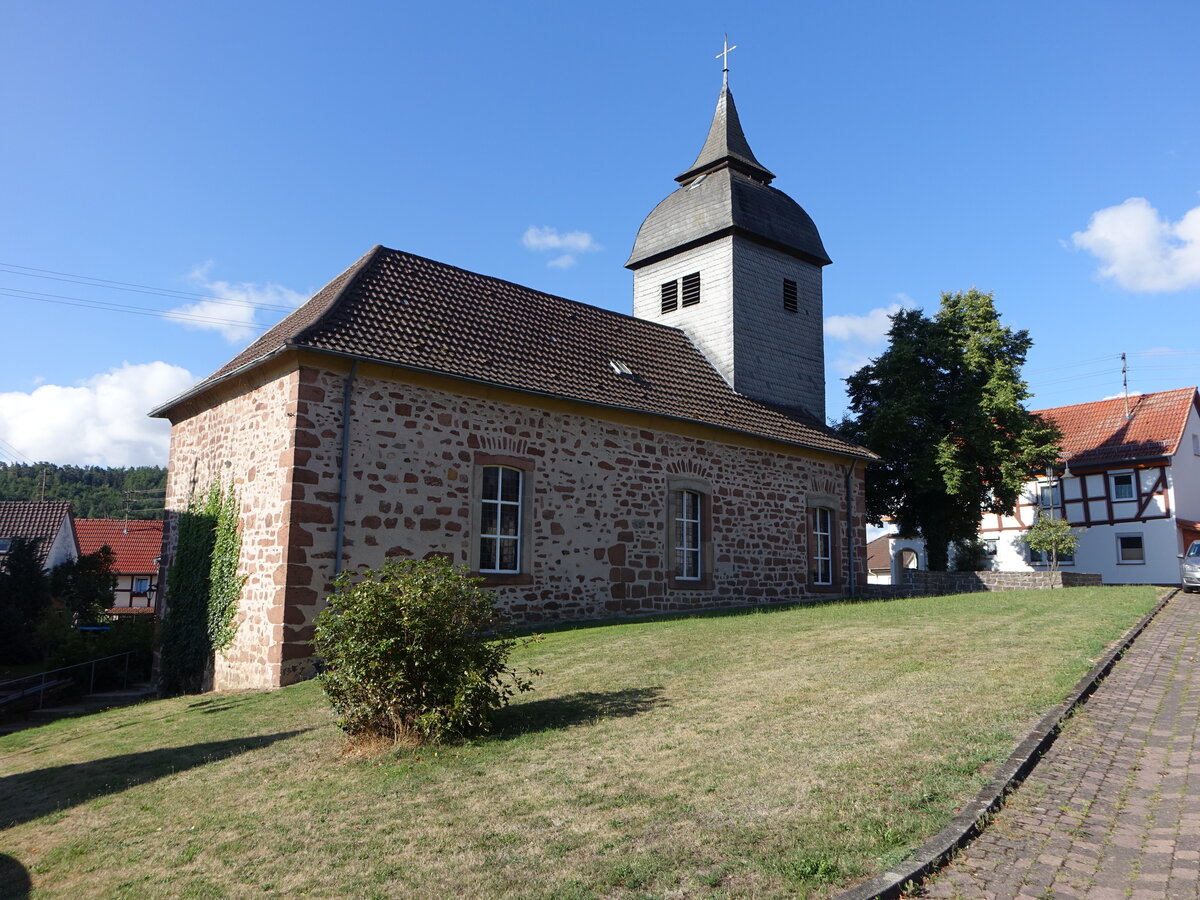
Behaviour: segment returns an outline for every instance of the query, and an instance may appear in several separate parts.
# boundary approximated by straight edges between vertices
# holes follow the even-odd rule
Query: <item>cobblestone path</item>
[[[1200,898],[1200,598],[1180,593],[1163,609],[1113,669],[1084,707],[1067,723],[1054,745],[986,830],[926,886],[922,896],[974,900],[1090,897],[1094,900],[1161,900],[1165,898]]]

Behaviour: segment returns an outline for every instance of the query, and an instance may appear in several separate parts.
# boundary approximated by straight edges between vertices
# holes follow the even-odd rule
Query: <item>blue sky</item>
[[[723,4],[379,3],[28,3],[0,0],[0,317],[0,459],[117,465],[166,462],[166,429],[144,412],[204,376],[377,242],[623,312],[631,310],[631,275],[623,266],[639,224],[699,152],[720,87],[722,32],[729,32],[731,83],[750,144],[777,182],[814,217],[834,264],[825,270],[829,410],[844,409],[842,377],[882,349],[887,311],[900,305],[936,308],[940,292],[978,287],[993,292],[1007,325],[1029,329],[1036,343],[1025,371],[1039,408],[1098,399],[1121,391],[1120,353],[1128,354],[1130,389],[1148,391],[1196,384],[1200,377],[1194,310],[1200,297],[1199,3],[1181,2]]]

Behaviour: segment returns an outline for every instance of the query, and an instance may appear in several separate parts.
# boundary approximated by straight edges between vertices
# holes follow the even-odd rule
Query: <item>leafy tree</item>
[[[885,515],[896,521],[903,535],[925,538],[930,570],[946,570],[949,544],[976,536],[982,511],[1010,514],[1029,475],[1058,457],[1057,429],[1024,407],[1030,393],[1019,373],[1032,342],[1026,330],[1015,332],[1002,325],[991,294],[974,290],[942,295],[939,311],[931,319],[918,310],[902,310],[893,316],[888,350],[848,379],[851,415],[838,426],[843,435],[868,447],[883,459],[867,470],[867,518],[877,525]]]
[[[1058,571],[1058,559],[1065,555],[1073,554],[1080,539],[1067,520],[1044,514],[1040,509],[1034,523],[1020,539],[1032,549],[1041,553],[1049,563],[1049,571]]]
[[[388,561],[382,570],[367,570],[356,584],[344,572],[336,582],[337,590],[316,621],[315,646],[326,667],[319,679],[326,696],[337,713],[339,726],[353,737],[405,738],[434,741],[488,730],[491,712],[506,704],[515,693],[533,689],[531,681],[506,664],[515,641],[487,637],[495,624],[492,597],[472,578],[442,557],[425,560]]]
[[[104,468],[96,466],[61,466],[49,463],[24,464],[0,462],[0,500],[67,500],[73,503],[75,514],[78,518],[118,518],[153,519],[162,518],[162,501],[166,483],[166,468],[154,466]]]
[[[80,623],[89,624],[98,621],[107,608],[113,607],[117,576],[114,571],[115,555],[111,548],[104,544],[99,550],[59,564],[50,572],[50,587],[52,596],[64,606]]]
[[[50,593],[49,582],[40,562],[41,538],[13,537],[8,552],[0,563],[0,664],[19,663],[36,661],[40,655],[34,636],[34,630],[37,623],[50,608]]]

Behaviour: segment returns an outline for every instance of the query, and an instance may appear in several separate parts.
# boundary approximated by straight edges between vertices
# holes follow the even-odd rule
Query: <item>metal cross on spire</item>
[[[732,46],[728,45],[728,36],[726,32],[724,40],[724,47],[722,52],[717,54],[715,58],[723,58],[723,84],[727,87],[729,70],[728,65],[728,53],[736,48],[736,45]]]

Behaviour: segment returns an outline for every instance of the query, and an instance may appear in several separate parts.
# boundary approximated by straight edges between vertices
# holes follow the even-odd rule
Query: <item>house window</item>
[[[1135,496],[1134,473],[1111,474],[1112,492],[1114,501],[1132,501],[1136,499]]]
[[[984,539],[984,552],[986,556],[993,557],[997,555],[998,549],[998,539]]]
[[[479,552],[479,571],[486,573],[517,573],[521,571],[521,544],[523,481],[524,473],[516,468],[489,465],[481,468]]]
[[[1200,456],[1200,434],[1194,434],[1190,437],[1192,437],[1193,452],[1195,456]]]
[[[1143,537],[1141,534],[1117,534],[1117,548],[1118,552],[1117,559],[1117,564],[1145,564]]]
[[[833,561],[832,557],[833,537],[833,516],[830,508],[818,507],[813,510],[812,522],[813,550],[812,572],[815,585],[833,585]]]
[[[1050,554],[1030,547],[1029,550],[1029,558],[1030,564],[1034,566],[1047,565],[1050,560]],[[1063,566],[1072,566],[1075,562],[1073,553],[1063,553],[1058,556],[1058,565]]]
[[[11,538],[0,538],[0,554],[8,554],[11,544]]]
[[[135,576],[133,579],[132,594],[143,595],[148,594],[150,578],[145,576]]]
[[[1060,507],[1059,490],[1059,486],[1056,484],[1043,483],[1038,486],[1038,504],[1040,508],[1045,510],[1056,509]]]
[[[703,577],[702,530],[702,493],[691,490],[674,491],[675,508],[674,517],[675,579],[689,581],[698,581]]]
[[[700,273],[697,272],[683,277],[682,282],[682,306],[686,307],[695,305],[700,302]]]
[[[795,281],[788,279],[784,279],[783,284],[783,306],[785,311],[793,313],[798,312],[798,296],[797,285]]]
[[[672,281],[661,285],[661,312],[666,313],[674,311],[678,308],[678,281]]]

